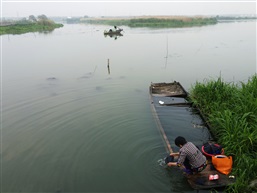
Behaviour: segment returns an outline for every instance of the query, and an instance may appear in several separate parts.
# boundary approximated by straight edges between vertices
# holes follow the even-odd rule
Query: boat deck
[[[187,92],[185,90],[180,84],[179,82],[175,82],[171,83],[152,83],[150,88],[153,96],[166,96],[174,97],[176,96],[181,97],[185,97],[187,96]]]
[[[190,185],[193,189],[199,189],[197,190],[204,189],[208,189],[224,187],[229,185],[235,182],[235,178],[229,177],[229,175],[226,175],[222,174],[216,170],[215,169],[211,163],[211,160],[209,160],[209,162],[206,168],[201,172],[197,174],[191,175],[186,176],[188,181]],[[209,180],[209,175],[214,175],[218,173],[219,179],[215,180]]]

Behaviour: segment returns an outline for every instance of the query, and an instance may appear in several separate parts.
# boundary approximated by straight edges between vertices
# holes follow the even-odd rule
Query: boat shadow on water
[[[115,39],[115,40],[118,39],[118,38],[123,36],[123,34],[104,34],[105,37],[109,37]]]

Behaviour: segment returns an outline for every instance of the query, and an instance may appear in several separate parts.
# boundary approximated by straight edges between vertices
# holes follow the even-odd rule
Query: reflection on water
[[[255,21],[245,23],[226,23],[213,26],[177,29],[169,29],[125,28],[126,34],[117,41],[104,37],[102,33],[106,26],[82,25],[76,24],[57,29],[50,34],[30,33],[16,36],[8,35],[2,37],[3,96],[2,149],[2,187],[3,192],[116,192],[194,192],[189,186],[186,180],[176,168],[170,170],[160,167],[158,160],[166,156],[165,148],[151,112],[149,101],[149,87],[151,82],[170,82],[174,80],[178,81],[188,90],[195,81],[222,75],[225,80],[245,81],[256,70],[256,47]],[[201,126],[201,122],[196,119],[188,120],[192,113],[188,110],[184,109],[187,113],[181,113],[181,109],[176,109],[177,118],[163,117],[167,122],[167,133],[175,151],[177,150],[173,142],[177,135],[181,135],[199,145],[209,137]],[[163,64],[164,56],[166,60],[164,69]],[[172,128],[167,120],[172,121]]]
[[[106,34],[103,36],[108,37],[115,39],[116,40],[120,37],[124,35],[120,33],[116,34]]]
[[[107,68],[108,70],[108,74],[110,74],[110,70],[109,59],[108,60]]]

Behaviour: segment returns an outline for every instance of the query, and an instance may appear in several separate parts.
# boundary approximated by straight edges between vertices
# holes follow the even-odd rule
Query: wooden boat
[[[150,90],[151,95],[156,96],[174,97],[187,97],[187,95],[188,95],[186,91],[179,82],[173,81],[175,82],[169,83],[151,83]]]
[[[122,29],[113,29],[115,30],[111,29],[107,31],[105,29],[104,34],[105,35],[123,35],[120,33],[124,30]]]
[[[164,127],[172,128],[171,123],[172,125],[173,120],[169,117],[174,117],[174,120],[178,116],[174,109],[181,108],[180,112],[187,114],[187,110],[183,111],[185,109],[191,108],[191,104],[185,99],[188,97],[188,94],[181,84],[175,81],[171,83],[151,83],[149,90],[150,94],[150,98],[153,115],[156,121],[159,130],[161,134],[168,154],[173,152],[170,143],[169,139],[165,131],[168,130]],[[229,185],[235,182],[234,176],[224,175],[217,171],[213,166],[211,162],[211,157],[207,156],[208,162],[207,167],[201,172],[197,174],[191,175],[185,175],[190,186],[194,189],[199,190],[204,189],[221,188]],[[218,174],[219,179],[215,180],[209,180],[208,176]],[[188,113],[188,119],[192,119],[193,115]],[[199,119],[204,121],[200,115],[199,114]],[[208,131],[208,127],[206,124],[206,128]],[[188,120],[182,120],[185,122]]]

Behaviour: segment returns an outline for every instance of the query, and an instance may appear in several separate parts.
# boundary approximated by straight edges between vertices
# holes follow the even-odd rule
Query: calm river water
[[[200,81],[221,76],[226,81],[245,81],[256,72],[256,21],[244,22],[222,23],[211,26],[177,29],[124,28],[124,36],[116,38],[104,37],[103,32],[109,26],[101,26],[78,24],[67,25],[48,34],[30,33],[19,35],[7,35],[1,36],[2,46],[2,92],[1,171],[2,182],[1,187],[3,192],[194,192],[178,169],[167,170],[159,165],[158,161],[166,155],[165,147],[152,115],[148,90],[151,82],[165,82],[178,81],[188,90],[196,81]],[[176,128],[171,128],[174,134],[181,133],[181,127],[185,137],[199,145],[207,139],[202,133],[206,133],[203,129],[195,128],[186,128],[180,120]],[[109,72],[107,67],[108,59],[110,68]]]

